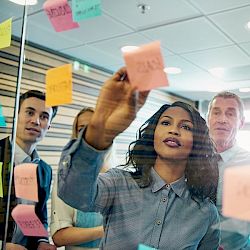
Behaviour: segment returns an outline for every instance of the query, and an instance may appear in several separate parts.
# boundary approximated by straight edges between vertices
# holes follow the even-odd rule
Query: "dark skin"
[[[142,92],[138,93],[135,87],[132,87],[128,78],[123,76],[127,74],[126,68],[122,68],[115,73],[112,77],[105,82],[102,88],[98,99],[96,108],[93,116],[88,126],[86,131],[85,138],[89,145],[93,146],[95,148],[100,150],[108,148],[112,143],[114,138],[119,134],[129,127],[129,126],[135,118],[138,111],[144,104],[150,91]]]

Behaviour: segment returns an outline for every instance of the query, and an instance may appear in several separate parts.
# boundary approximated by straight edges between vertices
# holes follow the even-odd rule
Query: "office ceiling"
[[[29,6],[28,12],[27,35],[27,40],[32,42],[88,62],[109,70],[114,71],[124,64],[120,48],[125,45],[139,45],[148,43],[155,40],[160,40],[166,67],[180,67],[183,73],[168,76],[171,85],[165,89],[176,94],[195,100],[204,100],[209,99],[219,90],[230,90],[244,97],[250,97],[250,93],[239,93],[238,88],[250,87],[250,31],[245,26],[250,20],[250,0],[102,0],[102,16],[93,18],[79,22],[80,28],[59,33],[55,32],[42,8],[44,0],[38,0],[38,4],[34,6]],[[13,35],[20,37],[23,11],[23,7],[5,0],[0,0],[0,22],[13,16]],[[212,75],[208,70],[216,67],[224,67],[224,74],[217,76]],[[151,8],[143,13],[137,5],[145,4]]]

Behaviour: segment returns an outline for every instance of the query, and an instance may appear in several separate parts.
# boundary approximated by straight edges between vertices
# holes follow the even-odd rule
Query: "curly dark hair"
[[[128,168],[132,165],[135,171],[131,171],[131,174],[141,188],[149,186],[151,181],[150,170],[154,165],[157,155],[157,154],[154,148],[154,133],[160,117],[165,110],[171,107],[181,107],[189,113],[193,123],[193,146],[187,162],[187,165],[185,171],[186,182],[192,198],[198,201],[208,198],[215,203],[216,201],[216,195],[218,179],[218,159],[214,145],[209,136],[208,128],[205,121],[194,107],[186,103],[178,101],[170,105],[166,104],[164,105],[140,127],[137,133],[137,139],[129,145],[125,167]]]

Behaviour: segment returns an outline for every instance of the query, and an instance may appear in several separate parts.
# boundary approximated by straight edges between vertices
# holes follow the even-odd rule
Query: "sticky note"
[[[3,48],[9,47],[11,43],[11,38],[12,22],[12,18],[8,19],[0,24],[0,49]]]
[[[60,32],[76,28],[80,27],[79,26],[79,24],[73,21],[72,16],[72,12],[67,0],[56,0],[50,1],[52,0],[48,0],[43,4],[43,8],[45,12],[46,12],[49,19],[56,32]]]
[[[74,21],[78,21],[94,17],[99,16],[102,14],[101,7],[101,0],[73,0],[72,3],[73,19]]]
[[[52,106],[64,104],[68,104],[72,102],[72,66],[71,64],[67,64],[62,66],[48,70],[46,73],[46,106]]]
[[[15,191],[16,197],[34,201],[38,202],[38,193],[37,172],[37,164],[29,163],[22,163],[24,164],[16,165],[14,168],[14,177]]]
[[[0,162],[0,197],[3,198],[3,190],[2,175],[2,170],[3,162]]]
[[[0,116],[0,127],[6,127],[5,117],[4,116]]]
[[[47,231],[35,213],[35,205],[18,204],[12,211],[11,215],[20,228],[23,234],[27,236],[36,236],[47,237],[48,235]]]
[[[3,116],[2,105],[0,103],[0,116]]]
[[[139,250],[158,250],[156,248],[152,248],[148,246],[141,244],[139,244],[138,249]]]
[[[223,231],[232,232],[244,235],[247,235],[249,232],[249,222],[247,221],[242,222],[244,221],[238,219],[227,217],[223,217],[218,225],[216,229],[219,229]]]
[[[236,218],[238,219],[250,221],[250,166],[246,165],[244,166],[239,166],[227,168],[224,172],[223,190],[222,205],[222,214],[225,216]]]
[[[157,87],[168,86],[168,80],[166,74],[163,70],[164,70],[164,65],[162,56],[160,48],[160,41],[156,41],[148,44],[143,45],[136,49],[128,52],[124,52],[123,56],[127,67],[128,76],[132,86],[136,86],[139,91],[144,91],[152,89]]]

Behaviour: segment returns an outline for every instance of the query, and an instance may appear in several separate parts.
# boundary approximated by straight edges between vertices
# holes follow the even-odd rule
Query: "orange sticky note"
[[[143,91],[152,89],[157,87],[168,86],[168,81],[166,73],[164,71],[164,65],[160,47],[160,41],[156,41],[148,44],[143,45],[136,49],[128,52],[124,52],[123,54],[127,69],[129,79],[132,85],[137,87],[139,91]]]
[[[72,102],[72,66],[71,64],[67,64],[56,68],[50,69],[46,72],[46,106],[54,106],[64,104],[68,104]]]
[[[45,237],[49,236],[47,231],[35,213],[35,206],[33,205],[19,204],[13,209],[11,214],[14,220],[20,228],[23,234],[27,236],[38,236]]]
[[[60,32],[80,27],[79,26],[79,24],[73,21],[72,15],[72,11],[67,1],[68,0],[47,0],[43,5],[43,7],[48,17],[56,32]]]
[[[232,217],[237,219],[246,220],[250,221],[250,166],[244,166],[231,167],[225,170],[224,173],[223,198],[222,196],[222,212],[224,216]]]
[[[14,177],[15,191],[16,197],[34,201],[38,202],[38,193],[37,172],[37,164],[29,163],[24,163],[14,167]]]
[[[8,19],[0,24],[0,49],[3,48],[9,47],[11,43],[11,38],[12,22],[12,18]]]

